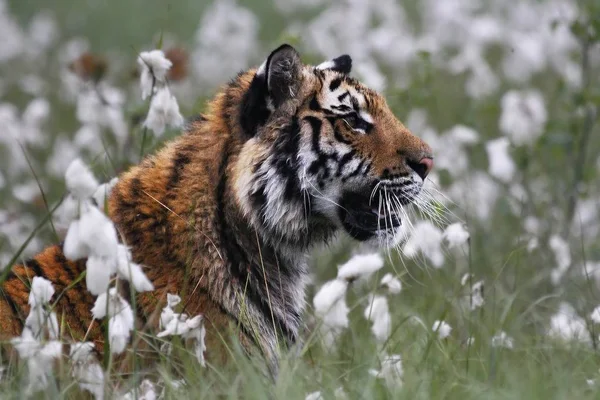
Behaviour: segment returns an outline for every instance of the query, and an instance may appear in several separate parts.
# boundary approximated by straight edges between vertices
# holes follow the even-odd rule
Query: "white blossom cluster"
[[[206,349],[205,342],[206,331],[204,327],[203,315],[198,315],[190,319],[186,313],[175,313],[173,308],[182,301],[179,296],[171,294],[167,294],[167,304],[163,309],[160,316],[160,325],[163,330],[158,333],[157,337],[174,336],[180,336],[185,339],[194,339],[195,343],[194,350],[197,359],[201,366],[206,366],[204,355]]]
[[[151,50],[153,51],[139,53],[138,62],[141,68],[140,83],[142,91],[142,100],[151,97],[149,112],[143,125],[152,130],[156,135],[160,135],[164,132],[166,127],[176,128],[181,126],[184,121],[183,117],[180,112],[178,103],[175,97],[170,91],[167,80],[167,71],[172,67],[172,62],[165,57],[163,51],[159,50]]]
[[[52,363],[62,356],[62,343],[58,341],[59,335],[59,327],[56,315],[50,308],[50,301],[55,291],[51,283],[42,277],[33,277],[29,298],[30,312],[26,320],[25,326],[20,337],[13,338],[11,342],[21,358],[26,361],[28,373],[25,391],[30,395],[46,388],[52,378]]]

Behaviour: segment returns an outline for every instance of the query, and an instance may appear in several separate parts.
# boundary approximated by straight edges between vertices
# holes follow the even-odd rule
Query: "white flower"
[[[403,251],[404,255],[411,258],[416,256],[419,251],[425,256],[430,259],[435,268],[440,268],[444,262],[444,256],[441,247],[441,242],[443,238],[443,233],[429,221],[420,221],[415,224],[411,235],[403,247]]]
[[[176,98],[172,95],[167,87],[160,87],[152,99],[147,117],[144,123],[144,126],[152,130],[156,135],[160,135],[164,132],[166,125],[175,128],[181,126],[184,121],[183,117],[180,113],[178,104]]]
[[[513,348],[514,342],[513,338],[509,336],[503,331],[500,332],[500,333],[492,337],[491,344],[494,347],[502,347],[506,348],[511,349]]]
[[[508,184],[512,179],[516,170],[516,166],[509,153],[509,148],[510,144],[508,139],[504,137],[489,141],[486,144],[486,150],[489,162],[489,168],[488,170],[491,175]]]
[[[347,400],[348,398],[347,394],[345,392],[343,387],[341,386],[334,391],[334,398],[340,400]]]
[[[90,255],[86,262],[86,288],[94,295],[99,295],[105,293],[109,285],[111,276],[115,271],[115,261],[113,257],[105,257],[93,255]]]
[[[193,318],[189,319],[187,314],[174,313],[172,308],[180,302],[181,298],[177,295],[167,294],[167,306],[163,308],[160,318],[160,325],[163,330],[156,337],[162,337],[174,335],[180,335],[184,338],[191,339],[195,339],[195,353],[198,361],[204,368],[205,362],[204,353],[206,349],[205,342],[206,331],[204,325],[204,319],[202,315],[198,315]],[[170,346],[163,344],[160,350],[166,353],[170,353]]]
[[[530,253],[539,247],[539,242],[538,238],[534,237],[532,238],[530,238],[527,244],[527,249],[528,253]]]
[[[551,337],[567,341],[578,341],[586,343],[591,343],[591,338],[585,320],[579,316],[577,314],[571,305],[567,303],[561,303],[558,312],[551,317],[550,324],[547,334]]]
[[[449,247],[454,247],[459,246],[467,242],[470,236],[469,232],[465,229],[463,224],[459,223],[455,223],[448,226],[443,233],[443,237],[448,241]]]
[[[436,320],[433,325],[432,330],[437,333],[439,339],[444,339],[450,336],[451,330],[452,332],[452,328],[447,322],[443,321]]]
[[[449,197],[461,205],[467,212],[483,221],[488,221],[500,193],[498,185],[488,174],[481,171],[476,171],[464,179],[456,180],[447,191]]]
[[[29,203],[33,201],[40,193],[40,188],[36,181],[30,181],[28,182],[16,185],[13,188],[13,194],[15,198],[24,203]]]
[[[129,340],[130,332],[133,328],[133,316],[131,316],[131,321],[128,314],[132,313],[130,307],[125,316],[118,316],[110,318],[108,327],[109,331],[109,340],[111,352],[117,354],[122,353],[125,349]]]
[[[402,386],[403,369],[401,356],[397,354],[393,354],[385,357],[381,364],[381,371],[373,370],[369,370],[370,374],[374,376],[379,378],[383,378],[387,386],[391,389],[398,388]]]
[[[166,81],[166,73],[172,66],[172,62],[166,58],[162,50],[151,50],[153,51],[139,53],[138,62],[141,68],[140,83],[142,90],[142,99],[145,99],[152,94],[153,79],[155,81],[155,88],[159,85],[163,85]]]
[[[462,277],[461,280],[461,286],[465,286],[470,280],[472,277],[473,279],[473,275],[469,273],[465,273]]]
[[[29,103],[23,113],[22,118],[24,124],[30,127],[36,127],[42,125],[46,121],[50,114],[50,103],[44,98],[36,98]]]
[[[80,224],[78,220],[74,220],[70,225],[66,235],[63,247],[63,252],[66,258],[73,260],[78,260],[87,257],[89,254],[89,250],[87,244],[81,240],[80,235]]]
[[[94,90],[80,90],[77,95],[77,105],[76,114],[79,121],[85,125],[96,125],[100,127],[105,127],[111,130],[117,140],[119,145],[124,145],[129,131],[125,120],[123,111],[124,109],[123,105],[125,98],[124,93],[120,90],[109,86],[104,82],[96,86]]]
[[[181,301],[181,297],[177,295],[169,294],[167,294],[167,303],[169,307],[173,307],[180,303]]]
[[[391,317],[389,311],[387,300],[384,296],[373,296],[365,309],[364,314],[365,318],[373,323],[371,330],[376,339],[380,342],[384,342],[389,338],[391,331]]]
[[[70,164],[65,173],[65,177],[67,188],[73,195],[79,199],[86,199],[91,197],[98,188],[99,184],[94,176],[87,166],[83,163],[81,159],[77,158]]]
[[[199,327],[201,323],[203,317],[199,315],[191,319],[190,320],[186,314],[174,314],[174,315],[165,326],[163,331],[159,332],[156,337],[162,337],[174,335],[187,335],[190,331]]]
[[[377,252],[372,254],[358,255],[353,256],[351,259],[341,266],[339,268],[337,277],[344,280],[351,281],[363,276],[367,277],[378,270],[382,268],[384,263],[382,258]]]
[[[349,311],[345,301],[345,295],[348,284],[346,280],[335,279],[324,284],[314,297],[313,302],[315,313],[322,321],[321,329],[324,334],[324,339],[327,345],[332,345],[335,339],[342,329],[348,327],[349,320],[347,315]]]
[[[19,356],[27,361],[28,373],[27,386],[25,389],[26,394],[31,395],[31,394],[47,388],[51,374],[53,360],[60,357],[62,353],[62,344],[57,341],[50,341],[43,344],[34,338],[30,330],[25,328],[20,337],[11,339],[12,344],[19,354]]]
[[[502,99],[502,112],[499,123],[501,131],[508,136],[515,145],[519,145],[532,144],[543,132],[547,118],[547,113],[542,95],[537,91],[533,90],[525,91],[513,91],[506,92]]]
[[[131,261],[132,256],[128,247],[124,245],[119,244],[117,248],[117,271],[120,277],[132,283],[136,291],[139,292],[150,291],[154,289],[153,285],[144,273],[141,266]]]
[[[31,290],[29,298],[29,305],[33,307],[37,307],[48,304],[51,298],[55,292],[55,290],[51,282],[45,278],[37,276],[33,278],[31,286]]]
[[[80,205],[82,209],[88,206],[86,205],[88,204],[82,205],[80,201],[76,199],[71,195],[69,193],[59,207],[53,215],[55,226],[56,224],[58,230],[68,230],[72,222],[76,220],[79,216]],[[74,239],[75,237],[70,238]]]
[[[198,315],[193,318],[189,319],[186,314],[174,314],[170,321],[165,326],[163,331],[158,333],[156,337],[162,337],[174,335],[179,335],[185,338],[190,338],[195,339],[195,352],[197,359],[201,366],[205,367],[205,362],[204,353],[206,349],[205,340],[206,331],[204,325],[204,320],[202,315]]]
[[[75,378],[80,388],[89,391],[94,396],[96,400],[102,400],[104,397],[104,381],[105,379],[103,370],[99,364],[97,359],[93,352],[94,345],[89,342],[80,342],[71,344],[70,353],[70,357],[72,361],[73,368],[71,377]]]
[[[388,290],[390,294],[397,294],[401,292],[402,286],[401,281],[390,273],[386,273],[381,280],[380,285],[386,287],[387,287]]]
[[[305,400],[323,400],[323,396],[322,396],[320,391],[316,391],[309,394],[305,397]]]
[[[116,230],[111,220],[96,207],[91,207],[81,216],[79,229],[82,241],[86,243],[90,249],[90,253],[97,255],[106,257],[115,256],[118,242]]]
[[[590,316],[591,320],[595,323],[600,324],[600,305],[593,310],[593,311]]]
[[[106,210],[105,209],[106,202],[109,197],[112,190],[118,181],[117,176],[108,182],[100,185],[93,194],[92,196],[96,202],[97,206],[102,210]]]
[[[558,284],[562,277],[566,272],[570,266],[571,262],[571,258],[570,249],[568,243],[558,235],[553,235],[549,240],[549,245],[551,250],[553,251],[556,262],[556,268],[552,269],[551,277],[552,281],[555,285]]]
[[[472,284],[471,288],[470,293],[466,295],[464,301],[472,311],[483,306],[484,302],[483,292],[484,288],[484,281],[480,280]],[[471,276],[470,274],[466,274],[461,281],[461,283],[464,287],[468,282],[467,281]]]
[[[56,339],[59,335],[59,328],[56,314],[49,309],[48,304],[55,291],[50,281],[40,277],[34,277],[32,281],[31,291],[29,297],[30,311],[25,322],[25,327],[30,331],[34,338],[41,339],[44,332],[47,331],[50,339]]]
[[[129,340],[130,332],[133,328],[134,322],[133,312],[130,306],[118,293],[116,288],[110,288],[107,296],[106,292],[98,296],[92,309],[92,314],[95,319],[101,319],[108,315],[109,319],[109,324],[108,328],[109,334],[109,341],[112,352],[117,354],[123,352]]]
[[[462,125],[456,125],[452,128],[446,132],[446,135],[453,140],[461,144],[468,145],[476,144],[479,140],[479,133],[472,128]]]
[[[153,383],[147,379],[142,381],[138,390],[132,390],[121,397],[121,400],[155,400],[159,398],[156,393],[155,387]]]
[[[333,305],[345,296],[348,285],[347,282],[339,279],[337,279],[326,282],[316,294],[313,300],[315,311],[318,315],[325,315]]]
[[[205,341],[206,331],[204,325],[204,320],[201,316],[197,316],[191,320],[193,321],[195,318],[196,322],[194,323],[188,323],[192,328],[190,332],[183,337],[186,338],[195,338],[195,344],[194,351],[197,359],[201,366],[205,367],[206,365],[204,354],[206,350],[206,346]]]

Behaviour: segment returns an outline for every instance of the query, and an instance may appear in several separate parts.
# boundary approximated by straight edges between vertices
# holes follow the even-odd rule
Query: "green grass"
[[[391,398],[424,399],[599,399],[600,383],[591,386],[587,381],[600,379],[600,354],[597,347],[599,330],[588,317],[600,301],[600,290],[593,276],[588,279],[577,270],[583,263],[600,259],[600,242],[582,232],[569,231],[570,222],[565,218],[576,186],[581,198],[598,198],[600,135],[597,124],[590,129],[591,136],[584,141],[586,122],[578,110],[583,105],[600,106],[600,85],[595,79],[579,90],[569,89],[556,73],[544,71],[521,85],[501,79],[497,94],[477,100],[468,97],[464,89],[466,74],[453,75],[432,65],[430,54],[423,53],[407,71],[412,79],[408,88],[390,87],[385,94],[391,107],[403,121],[413,108],[427,111],[428,124],[440,133],[460,123],[478,130],[482,140],[465,150],[470,170],[457,179],[447,171],[439,171],[440,190],[443,194],[458,180],[470,181],[472,171],[488,171],[485,141],[502,136],[497,124],[501,113],[501,94],[508,90],[535,87],[543,92],[549,117],[543,136],[533,146],[510,149],[518,170],[513,183],[496,182],[500,194],[486,220],[479,220],[467,203],[449,204],[448,220],[464,220],[471,235],[469,245],[458,250],[445,248],[445,266],[436,270],[424,258],[408,259],[392,251],[383,270],[366,283],[352,286],[349,292],[350,324],[332,349],[321,344],[311,300],[322,283],[335,277],[337,269],[357,247],[356,243],[341,241],[317,252],[311,265],[315,283],[308,291],[302,347],[282,354],[281,369],[275,381],[266,376],[260,360],[249,359],[234,347],[230,366],[201,368],[193,355],[174,339],[175,356],[161,359],[155,364],[140,363],[137,374],[122,376],[110,371],[110,386],[125,392],[145,378],[167,382],[185,378],[186,386],[181,391],[167,390],[166,398],[279,398],[301,399],[318,389],[329,400],[341,386],[349,399]],[[210,4],[202,1],[54,1],[14,0],[7,2],[16,19],[26,25],[41,7],[51,13],[60,26],[59,44],[79,35],[89,39],[92,52],[106,55],[115,65],[109,77],[121,87],[136,85],[128,76],[138,50],[151,48],[162,34],[191,49],[200,17]],[[64,182],[45,168],[59,135],[70,138],[79,127],[72,105],[60,101],[57,50],[51,49],[47,66],[16,62],[0,66],[0,76],[10,83],[31,72],[47,80],[46,98],[51,102],[52,114],[45,126],[50,138],[46,146],[25,145],[32,166],[0,188],[0,208],[16,219],[26,217],[36,221],[19,242],[0,233],[0,251],[9,255],[10,264],[25,257],[26,239],[34,238],[47,245],[56,241],[47,213],[64,196]],[[363,315],[366,299],[386,271],[401,277],[403,289],[399,295],[387,295],[392,321],[392,335],[385,344],[377,344]],[[316,11],[281,17],[268,2],[254,0],[242,3],[256,13],[262,23],[258,34],[265,53],[284,39],[293,41],[303,50],[302,40],[284,31],[288,23],[314,16]],[[549,322],[564,301],[569,302],[585,320],[592,337],[592,343],[567,342],[548,336]],[[103,147],[83,156],[101,180],[108,180],[134,160],[116,152],[110,137]],[[24,363],[3,354],[0,364],[7,367],[0,381],[0,399],[22,399],[27,374]],[[70,367],[66,357],[57,363],[48,391],[37,394],[38,398],[81,398],[82,393],[69,375]],[[552,285],[551,274],[557,263],[546,241],[556,233],[566,236],[573,261],[560,285]],[[392,390],[368,372],[379,367],[386,354],[401,354],[403,369],[402,385]],[[485,282],[485,306],[471,312],[465,304],[465,288],[459,283],[466,272]],[[11,188],[35,176],[43,189],[44,202],[22,203],[14,198]],[[148,106],[132,96],[125,109],[130,120],[132,153],[138,158],[142,131],[132,120]],[[529,236],[522,221],[530,215],[540,220],[539,249],[527,251]],[[22,109],[32,97],[10,84],[1,99]],[[186,117],[200,111],[212,93],[199,90],[195,99],[181,106]],[[431,328],[436,320],[445,320],[453,327],[450,338],[439,340]],[[492,337],[503,330],[515,341],[512,349],[491,346]],[[23,154],[11,154],[0,143],[0,167],[7,172],[12,160]],[[501,71],[498,49],[492,48],[487,55],[494,72]],[[528,196],[525,200],[511,195],[512,183],[520,185]],[[592,0],[581,4],[583,12],[599,10]],[[145,143],[146,154],[156,150],[162,142]],[[577,163],[584,163],[580,178],[575,173]],[[318,55],[307,53],[306,60],[319,60]],[[259,63],[264,54],[257,54],[254,62]],[[572,59],[581,64],[579,52]],[[599,76],[596,65],[591,77]],[[171,131],[164,140],[177,134]]]

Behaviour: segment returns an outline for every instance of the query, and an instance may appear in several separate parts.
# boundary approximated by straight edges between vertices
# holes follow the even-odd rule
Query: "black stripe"
[[[292,122],[280,132],[274,145],[274,150],[273,154],[276,158],[274,166],[281,176],[286,179],[284,194],[284,201],[291,201],[301,195],[300,185],[297,173],[299,169],[298,160],[298,154],[300,135],[300,128],[297,117],[293,117]]]
[[[243,95],[240,108],[240,125],[247,136],[251,137],[255,135],[258,127],[263,126],[270,116],[270,112],[267,106],[268,91],[265,77],[255,75],[248,89]]]
[[[351,177],[358,175],[363,167],[366,161],[364,158],[355,169],[347,176],[343,178],[343,181]]]
[[[311,99],[309,103],[309,109],[313,111],[320,111],[321,109],[321,107],[317,99],[316,93]]]
[[[37,260],[33,259],[32,259],[25,262],[24,265],[28,268],[32,269],[36,276],[42,277],[47,279],[47,278],[40,264]]]
[[[55,255],[55,260],[62,268],[68,276],[69,282],[62,284],[59,282],[53,282],[55,286],[59,285],[63,286],[61,292],[64,292],[60,299],[64,298],[70,315],[77,316],[75,305],[77,300],[85,301],[82,294],[78,299],[72,299],[70,295],[73,291],[76,293],[80,293],[75,286],[68,290],[65,289],[78,278],[77,272],[71,269],[68,261],[61,250]],[[80,331],[84,333],[86,332],[88,327],[80,318],[76,318]],[[79,289],[83,291],[83,287]],[[91,320],[91,313],[90,318]]]
[[[338,96],[338,101],[342,102],[346,97],[350,95],[349,92],[346,92]]]
[[[360,109],[359,103],[357,99],[353,97],[351,97],[351,102],[355,112],[359,113]]]
[[[266,190],[266,185],[262,184],[256,191],[248,193],[253,207],[256,210],[263,221],[264,224],[264,209],[266,205],[267,201]],[[257,178],[260,179],[260,177]]]
[[[337,79],[333,79],[330,83],[329,88],[330,91],[334,91],[341,85],[342,79],[340,78],[335,78]]]
[[[349,162],[350,162],[355,155],[356,153],[356,149],[355,151],[354,149],[343,155],[338,164],[338,168],[337,171],[336,176],[341,176],[344,166]]]
[[[320,153],[320,137],[322,124],[321,120],[315,117],[311,116],[307,116],[302,119],[307,122],[311,125],[312,133],[312,145],[313,149],[316,153]]]
[[[331,108],[335,110],[344,112],[348,112],[352,111],[352,108],[350,106],[343,104],[339,105],[332,105]]]
[[[182,173],[184,169],[191,161],[190,157],[186,154],[182,152],[177,152],[173,161],[172,170],[167,183],[166,188],[166,193],[170,194],[172,190],[177,186],[181,178]]]
[[[351,141],[347,140],[341,133],[339,129],[335,129],[334,127],[334,137],[337,141],[347,145],[351,144]]]

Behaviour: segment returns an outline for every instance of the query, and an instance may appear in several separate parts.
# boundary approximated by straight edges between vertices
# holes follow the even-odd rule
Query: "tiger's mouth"
[[[361,241],[365,241],[372,238],[380,231],[386,232],[395,230],[401,226],[402,222],[399,212],[399,207],[390,205],[387,201],[383,201],[380,190],[376,195],[370,197],[370,191],[368,194],[357,192],[345,192],[340,198],[338,210],[338,216],[345,230],[355,239]],[[401,200],[402,205],[408,204],[411,201],[405,200]]]

